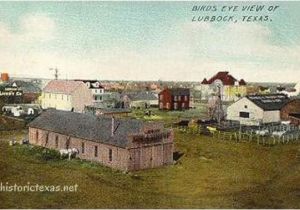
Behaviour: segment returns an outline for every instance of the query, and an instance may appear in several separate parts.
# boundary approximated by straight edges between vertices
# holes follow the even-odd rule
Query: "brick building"
[[[29,124],[29,143],[53,149],[58,149],[77,148],[79,151],[78,157],[84,159],[99,162],[104,165],[121,170],[127,171],[158,167],[164,165],[172,164],[173,160],[173,130],[168,130],[163,128],[163,124],[157,123],[147,123],[142,121],[130,119],[117,119],[109,117],[99,117],[78,113],[54,110],[47,110]]]
[[[169,89],[167,88],[165,89],[159,93],[159,109],[162,110],[182,110],[189,109],[190,105],[190,90],[185,88],[177,88]]]
[[[280,115],[281,119],[287,121],[291,121],[292,124],[296,125],[300,125],[300,119],[299,121],[300,111],[300,99],[293,99],[288,102],[281,108]]]

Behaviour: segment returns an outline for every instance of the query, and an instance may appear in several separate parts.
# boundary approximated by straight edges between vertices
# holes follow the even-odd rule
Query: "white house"
[[[286,95],[282,94],[269,94],[267,95],[252,95],[246,96],[237,101],[229,106],[228,105],[227,112],[227,117],[226,115],[227,120],[231,120],[238,121],[242,124],[247,125],[259,125],[265,123],[280,122],[280,111],[283,106],[290,100]]]
[[[98,80],[76,80],[74,81],[79,81],[84,82],[91,92],[93,96],[93,103],[102,102],[104,97],[104,88],[100,83]]]

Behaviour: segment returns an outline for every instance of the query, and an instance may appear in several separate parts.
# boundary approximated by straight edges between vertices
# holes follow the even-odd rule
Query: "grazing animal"
[[[70,160],[72,156],[73,156],[79,153],[79,150],[75,148],[71,148],[73,149],[63,149],[59,150],[61,158],[65,156],[68,156],[69,161]]]
[[[277,137],[281,138],[286,132],[287,131],[274,131],[272,134],[273,137]]]
[[[213,127],[207,126],[207,130],[208,129],[210,133],[213,133],[217,131],[217,128]]]
[[[255,134],[262,136],[266,136],[269,132],[268,130],[257,130],[256,129]]]

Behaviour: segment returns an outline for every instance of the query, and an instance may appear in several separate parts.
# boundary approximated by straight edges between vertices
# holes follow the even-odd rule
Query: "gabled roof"
[[[16,80],[12,83],[15,83],[17,86],[18,87],[22,89],[24,93],[40,93],[41,91],[41,89],[37,86],[30,82],[28,82],[20,80]]]
[[[282,94],[267,94],[263,95],[249,95],[245,97],[255,104],[259,107],[266,111],[276,110],[280,110],[284,105],[290,101],[290,100],[286,95]]]
[[[73,81],[80,81],[86,83],[90,83],[90,85],[89,89],[104,89],[104,86],[100,85],[100,81],[96,80],[84,80],[76,79]],[[94,84],[98,82],[99,84],[99,86],[97,87],[92,84]]]
[[[52,93],[56,93],[67,94],[69,95],[73,93],[77,88],[78,87],[84,83],[80,81],[64,80],[52,80],[47,84],[43,90],[43,92]]]
[[[113,136],[111,136],[112,121],[112,117],[98,117],[91,115],[72,112],[50,109],[38,116],[33,122],[29,123],[29,127],[37,128],[59,133],[65,135],[84,139],[100,143],[112,145],[124,148],[128,145],[128,135],[133,134],[141,133],[144,127],[147,123],[140,120],[132,119],[122,119],[114,118],[114,124],[115,132]]]
[[[238,80],[231,75],[230,75],[228,71],[220,71],[208,80],[204,79],[201,84],[211,84],[216,80],[221,80],[224,85],[234,85],[237,80],[238,82]],[[246,85],[246,83],[242,78],[239,82],[239,85]]]
[[[190,89],[186,88],[170,88],[172,89],[166,88],[165,90],[169,91],[172,96],[179,96],[186,95],[190,95]]]

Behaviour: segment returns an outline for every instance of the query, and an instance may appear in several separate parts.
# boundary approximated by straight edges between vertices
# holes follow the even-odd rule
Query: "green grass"
[[[297,156],[299,145],[294,144],[265,147],[253,143],[237,143],[226,141],[216,141],[209,137],[176,132],[175,149],[184,155],[178,160],[176,165],[126,174],[94,163],[74,159],[70,161],[57,158],[45,158],[44,149],[22,145],[10,147],[3,139],[8,139],[11,134],[0,135],[0,182],[16,183],[22,185],[28,182],[49,185],[71,185],[78,184],[78,192],[0,192],[0,208],[300,208],[300,160]],[[24,134],[13,134],[19,136]]]

